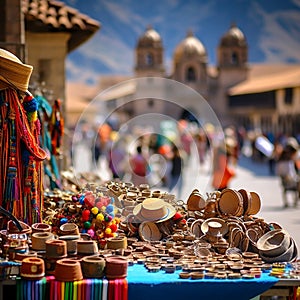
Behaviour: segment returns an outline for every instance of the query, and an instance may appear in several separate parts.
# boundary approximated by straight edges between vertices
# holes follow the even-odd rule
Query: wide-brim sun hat
[[[201,232],[202,230],[203,234],[216,235],[221,234],[223,237],[228,231],[228,227],[226,223],[223,219],[219,218],[207,218],[201,225]]]
[[[149,221],[157,223],[166,221],[173,217],[175,215],[176,211],[175,207],[169,203],[165,202],[163,199],[157,198],[146,198],[144,201],[135,206],[133,210],[133,214],[137,219],[139,222]]]
[[[0,48],[0,89],[3,89],[9,87],[20,90],[21,91],[26,92],[28,89],[30,78],[33,68],[31,65],[24,64],[19,58],[10,52],[4,49]]]

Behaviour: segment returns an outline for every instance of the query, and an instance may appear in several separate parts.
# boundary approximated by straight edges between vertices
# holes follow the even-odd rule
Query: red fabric
[[[229,183],[230,180],[235,176],[235,172],[234,169],[230,168],[228,165],[227,158],[225,154],[221,154],[217,159],[218,164],[214,172],[213,177],[212,186],[216,189],[222,189],[227,187]]]
[[[115,300],[115,281],[113,280],[109,280],[108,283],[108,300]]]

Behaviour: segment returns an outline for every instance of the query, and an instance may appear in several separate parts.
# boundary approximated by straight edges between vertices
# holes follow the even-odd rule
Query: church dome
[[[229,30],[225,33],[221,39],[220,46],[246,46],[246,40],[244,35],[240,29],[234,24],[232,24]]]
[[[148,26],[146,30],[143,35],[139,38],[137,47],[150,47],[161,46],[161,38],[157,31],[156,31],[151,27],[153,26]]]
[[[184,58],[199,56],[200,57],[205,57],[206,60],[206,49],[198,38],[196,38],[192,32],[188,32],[188,33],[185,39],[180,42],[175,49],[174,54],[174,61],[175,63],[179,62]]]

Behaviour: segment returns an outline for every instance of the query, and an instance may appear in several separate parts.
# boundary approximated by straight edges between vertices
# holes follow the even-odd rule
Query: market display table
[[[248,300],[268,290],[278,282],[278,278],[268,275],[268,273],[262,273],[262,277],[255,279],[196,279],[180,279],[178,274],[182,271],[177,271],[172,274],[167,274],[163,271],[152,273],[147,272],[143,265],[138,265],[138,264],[128,268],[128,274],[127,278],[128,282],[128,300],[134,300],[173,299],[171,300],[195,299],[226,300],[224,299],[237,300]]]
[[[170,299],[174,300],[191,299],[203,299],[218,300],[222,299],[239,300],[259,299],[260,294],[262,300],[264,296],[284,296],[288,298],[295,294],[296,290],[300,285],[300,279],[281,279],[271,276],[267,273],[262,273],[261,278],[251,279],[179,279],[180,270],[174,272],[176,273],[168,274],[163,271],[153,273],[149,273],[143,265],[136,264],[128,268],[128,275],[126,279],[111,280],[101,279],[85,279],[80,281],[68,282],[62,282],[55,280],[54,276],[47,276],[40,280],[34,281],[26,280],[19,278],[15,280],[4,280],[0,281],[0,300],[8,298],[4,287],[10,286],[14,291],[17,300],[42,300],[46,299],[57,300],[137,300]],[[13,295],[9,292],[9,297],[14,300]]]

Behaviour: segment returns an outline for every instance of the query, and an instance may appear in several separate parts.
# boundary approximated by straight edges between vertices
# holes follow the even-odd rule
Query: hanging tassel
[[[62,144],[62,139],[64,132],[64,120],[62,116],[61,109],[61,102],[58,98],[54,103],[52,113],[50,118],[49,129],[51,136],[52,155],[58,155],[60,152],[60,148]]]

